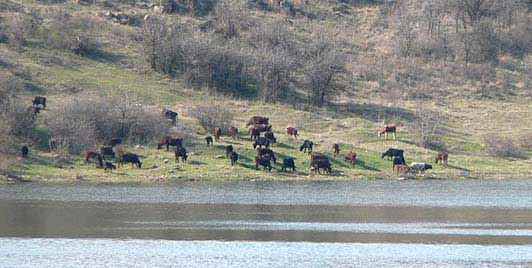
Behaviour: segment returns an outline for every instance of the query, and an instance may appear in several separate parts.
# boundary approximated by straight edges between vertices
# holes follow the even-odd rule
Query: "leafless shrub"
[[[443,127],[442,120],[439,115],[430,110],[422,101],[418,101],[416,105],[416,109],[412,123],[410,125],[411,130],[413,134],[413,139],[415,143],[422,147],[431,149],[440,150],[445,148],[442,137],[444,134],[442,129]]]
[[[488,135],[484,137],[484,143],[486,147],[488,154],[494,157],[499,157],[520,158],[527,158],[526,154],[519,148],[513,139],[506,137],[495,135]]]
[[[224,38],[228,39],[233,38],[239,36],[241,31],[244,26],[244,21],[245,19],[244,14],[240,7],[233,1],[225,1],[217,6],[215,13],[215,32],[222,34]]]
[[[260,95],[261,100],[267,102],[275,102],[282,98],[289,90],[290,84],[294,78],[296,63],[291,54],[279,47],[274,49],[262,48],[258,50],[255,55],[255,71],[254,75],[258,82]]]
[[[28,38],[31,38],[35,34],[37,27],[37,21],[35,17],[21,13],[16,13],[12,15],[7,17],[5,22],[0,25],[0,28],[7,39],[8,44],[14,49],[19,50],[26,44]]]
[[[227,102],[219,101],[211,101],[197,105],[189,110],[189,114],[194,118],[198,120],[199,123],[206,132],[212,133],[216,127],[220,128],[222,131],[226,131],[232,124],[233,120],[233,113],[231,110],[230,106]]]

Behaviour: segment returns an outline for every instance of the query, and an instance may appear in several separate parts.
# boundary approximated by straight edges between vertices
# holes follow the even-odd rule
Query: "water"
[[[190,183],[149,186],[100,186],[88,185],[58,186],[29,184],[0,186],[0,267],[294,267],[532,267],[532,180],[435,180],[431,181],[270,182]]]

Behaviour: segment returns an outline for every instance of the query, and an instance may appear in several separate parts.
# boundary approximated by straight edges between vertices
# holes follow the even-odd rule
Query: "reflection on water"
[[[96,268],[101,267],[185,267],[189,268],[232,267],[304,268],[313,267],[341,267],[364,268],[369,267],[390,268],[400,267],[433,268],[493,268],[528,268],[532,266],[532,246],[494,246],[395,244],[321,243],[251,242],[177,241],[131,240],[113,240],[95,239],[91,240],[75,239],[0,239],[0,259],[4,267],[18,268],[45,267],[65,268],[78,267]]]
[[[189,183],[161,186],[50,186],[29,184],[0,186],[0,238],[0,267],[287,267],[427,267],[532,267],[532,182],[524,180],[500,181],[479,181],[462,181],[364,182],[252,182],[230,183]]]

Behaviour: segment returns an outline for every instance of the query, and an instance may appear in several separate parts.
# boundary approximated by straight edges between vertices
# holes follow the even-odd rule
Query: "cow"
[[[176,147],[175,154],[175,159],[177,164],[179,162],[179,158],[181,158],[182,162],[186,162],[188,157],[187,151],[185,147],[179,146],[181,147]]]
[[[230,155],[234,150],[234,149],[232,145],[227,145],[225,148],[226,156],[228,159]]]
[[[260,116],[253,116],[248,122],[246,125],[246,127],[254,125],[265,124],[263,125],[268,125],[269,123],[269,118]]]
[[[115,153],[113,149],[113,147],[109,146],[104,146],[100,148],[100,153],[102,156],[104,160],[106,156],[110,156],[111,158],[115,158]]]
[[[264,137],[260,137],[256,139],[256,140],[253,144],[253,148],[256,149],[257,147],[262,148],[263,146],[267,148],[268,148],[270,144],[270,140]]]
[[[21,147],[21,154],[22,158],[28,158],[29,153],[29,149],[28,146],[25,145]]]
[[[440,151],[437,156],[435,160],[436,164],[440,163],[441,164],[445,166],[447,166],[448,162],[448,152],[444,151]]]
[[[222,134],[222,132],[220,128],[216,127],[215,129],[214,127],[214,133],[213,133],[215,141],[218,142],[219,142],[219,140]]]
[[[275,144],[276,143],[276,139],[273,132],[269,131],[267,132],[266,132],[264,136],[265,136],[265,138],[269,140],[271,144]]]
[[[297,141],[298,131],[296,128],[290,126],[285,130],[287,130],[287,134],[290,136],[293,136]]]
[[[87,163],[92,159],[96,159],[98,163],[98,167],[101,168],[103,168],[103,159],[100,153],[92,151],[88,151],[86,152],[85,153],[85,162]]]
[[[120,144],[122,144],[122,140],[119,138],[113,138],[106,144],[112,147],[114,147]]]
[[[228,130],[229,135],[234,139],[237,139],[238,137],[238,128],[234,127],[235,126],[230,126]]]
[[[397,129],[395,125],[385,125],[384,127],[380,129],[378,133],[378,137],[380,137],[384,135],[384,137],[387,141],[388,137],[388,134],[391,133],[393,134],[393,139],[396,140],[396,131]]]
[[[116,166],[110,162],[105,162],[104,169],[106,172],[109,171],[116,170]]]
[[[209,147],[211,146],[213,142],[213,138],[211,136],[207,136],[206,138],[205,136],[205,140],[208,148]]]
[[[329,161],[327,156],[326,156],[323,154],[314,152],[310,154],[311,158],[311,162],[320,160],[324,160]]]
[[[257,170],[259,169],[259,165],[262,166],[263,166],[264,170],[269,170],[267,171],[271,172],[272,168],[269,155],[265,155],[260,157],[258,155],[255,159],[255,165]]]
[[[233,151],[233,152],[230,153],[230,157],[229,157],[231,161],[231,166],[233,166],[237,163],[238,159],[238,157],[239,157],[237,153]]]
[[[164,116],[166,118],[170,120],[175,124],[177,121],[178,113],[174,111],[167,109],[163,109],[162,113]]]
[[[316,174],[320,174],[320,169],[323,169],[325,172],[330,174],[332,171],[332,167],[331,163],[327,160],[317,160],[312,162],[311,163],[311,168]]]
[[[135,166],[140,169],[142,165],[141,161],[139,159],[138,155],[133,153],[123,153],[125,154],[121,155],[118,161],[118,167],[124,166],[122,165],[125,163],[131,163],[132,166]]]
[[[350,151],[345,157],[345,161],[351,163],[354,167],[356,163],[356,159],[357,155],[356,152],[352,151]]]
[[[398,164],[400,165],[395,165],[394,169],[397,174],[399,175],[399,174],[403,175],[407,174],[410,170],[410,167],[406,165]]]
[[[432,165],[427,163],[418,162],[414,162],[410,165],[410,169],[414,172],[418,172],[419,175],[423,174],[426,170],[432,169]]]
[[[32,102],[33,106],[37,106],[42,105],[42,108],[45,109],[46,109],[46,103],[47,99],[45,97],[39,96],[35,96],[33,101]]]
[[[271,161],[272,159],[274,163],[277,163],[275,154],[272,149],[267,148],[257,149],[257,155],[260,157],[268,155]]]
[[[157,149],[161,149],[164,144],[166,146],[166,150],[169,151],[169,147],[172,146],[181,147],[183,144],[183,139],[175,137],[169,136],[165,136],[161,138],[157,146]]]
[[[282,171],[285,172],[286,172],[288,168],[292,169],[292,171],[293,173],[296,169],[295,162],[293,158],[287,158],[283,159],[283,161]]]
[[[395,170],[395,167],[399,165],[406,165],[406,163],[405,159],[401,156],[398,156],[394,158],[393,161],[392,169]]]
[[[399,157],[404,158],[404,150],[400,149],[390,148],[388,150],[381,155],[381,159],[385,158],[383,157],[388,157],[389,160],[391,160],[395,157]]]
[[[300,151],[307,153],[307,150],[309,154],[312,153],[313,148],[314,144],[312,141],[308,140],[304,140],[303,144],[300,147]]]
[[[340,153],[340,148],[339,144],[334,144],[333,147],[333,156],[335,157],[339,155]]]
[[[271,131],[271,125],[262,124],[258,124],[251,128],[250,129],[250,135],[252,140],[254,140],[260,137],[260,133],[264,132]]]

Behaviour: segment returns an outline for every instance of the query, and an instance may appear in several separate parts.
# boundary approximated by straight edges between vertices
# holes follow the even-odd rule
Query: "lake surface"
[[[170,185],[140,186],[122,185],[71,185],[67,186],[26,184],[0,186],[0,267],[295,267],[532,267],[532,180],[470,180],[386,181],[242,182],[218,183],[189,182]]]

